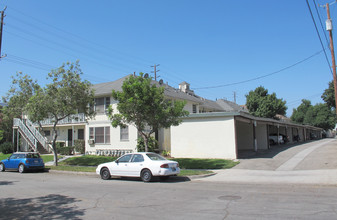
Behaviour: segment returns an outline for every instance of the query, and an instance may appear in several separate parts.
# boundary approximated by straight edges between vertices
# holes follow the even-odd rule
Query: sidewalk
[[[337,148],[337,139],[324,139],[317,141],[311,142],[288,148],[276,154],[267,154],[262,157],[256,157],[249,159],[244,159],[240,160],[240,164],[234,168],[226,170],[212,170],[217,174],[206,178],[196,179],[198,181],[229,182],[236,183],[261,183],[278,184],[282,183],[287,184],[314,184],[337,185],[337,166],[336,162]]]

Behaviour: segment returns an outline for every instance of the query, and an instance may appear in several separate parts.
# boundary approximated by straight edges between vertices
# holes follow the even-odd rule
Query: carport
[[[323,129],[311,126],[295,124],[288,121],[278,120],[265,118],[255,117],[250,115],[246,113],[239,113],[241,114],[235,117],[235,124],[236,144],[237,154],[239,158],[242,153],[249,151],[256,152],[260,150],[266,150],[271,147],[269,137],[272,134],[277,136],[277,137],[281,135],[287,137],[288,140],[287,143],[302,142],[307,140],[316,139],[321,139]],[[282,143],[276,143],[276,145],[280,145]]]

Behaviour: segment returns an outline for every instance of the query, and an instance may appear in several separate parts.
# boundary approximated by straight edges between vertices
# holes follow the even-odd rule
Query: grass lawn
[[[46,168],[53,170],[67,171],[80,172],[95,172],[96,168],[96,166],[74,166],[64,165],[60,165],[58,166],[47,166]],[[212,173],[212,171],[200,170],[188,170],[182,169],[179,175],[177,176],[186,176],[197,175],[208,174]]]
[[[228,169],[233,167],[237,165],[240,162],[235,162],[231,160],[219,159],[205,159],[187,158],[175,158],[171,160],[178,161],[180,168],[185,169]]]
[[[181,170],[180,176],[198,175],[212,173],[211,171],[207,171],[206,169],[227,169],[231,168],[240,162],[235,162],[231,160],[217,159],[201,159],[179,158],[175,158],[171,160],[179,162]],[[47,167],[53,170],[60,170],[80,172],[95,172],[96,166],[102,163],[114,161],[117,157],[99,156],[89,155],[85,155],[80,157],[73,157],[59,163],[59,166],[55,167],[56,166]]]
[[[11,154],[6,154],[0,153],[0,161],[8,158]]]

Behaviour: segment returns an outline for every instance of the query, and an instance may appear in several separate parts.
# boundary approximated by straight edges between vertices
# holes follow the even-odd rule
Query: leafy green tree
[[[89,107],[94,105],[94,92],[91,87],[91,85],[87,80],[82,81],[80,76],[83,74],[77,61],[76,63],[66,63],[59,68],[50,72],[47,79],[51,79],[52,82],[45,87],[40,89],[29,99],[26,107],[27,113],[31,121],[38,122],[49,117],[53,118],[53,136],[52,145],[54,157],[54,164],[57,165],[57,154],[56,141],[58,136],[56,128],[57,124],[63,119],[77,113],[79,110],[85,114],[87,118],[92,118],[95,114],[93,109]]]
[[[123,127],[130,124],[137,128],[138,131],[145,141],[145,151],[148,151],[149,141],[152,134],[160,128],[168,128],[171,126],[178,126],[181,122],[181,117],[187,116],[188,112],[184,110],[185,102],[181,101],[172,101],[164,98],[164,87],[159,87],[154,83],[152,83],[152,78],[144,78],[142,73],[138,76],[131,76],[124,81],[122,87],[122,91],[112,91],[112,97],[118,101],[117,112],[114,114],[114,109],[110,106],[108,114],[113,127],[119,126]]]
[[[335,97],[334,84],[333,80],[329,82],[329,86],[328,88],[324,90],[324,92],[321,97],[324,101],[330,108],[334,108],[334,110],[336,106],[335,105]]]
[[[293,112],[291,116],[291,120],[294,122],[302,124],[304,123],[304,120],[307,112],[312,106],[311,101],[304,99],[302,99],[302,103],[301,104],[297,109],[293,109]]]
[[[279,99],[277,98],[275,93],[269,94],[268,95],[268,90],[261,86],[257,87],[254,91],[250,91],[248,95],[246,95],[246,105],[248,109],[251,114],[258,117],[275,118],[276,114],[285,115],[287,109],[286,105],[286,101],[283,101],[283,99]]]
[[[309,107],[307,111],[303,122],[306,124],[322,128],[325,130],[333,129],[335,127],[336,123],[336,117],[334,111],[325,103],[320,103],[313,106]]]
[[[9,90],[6,95],[7,96],[2,97],[3,102],[6,104],[2,110],[0,128],[3,132],[3,137],[4,141],[10,142],[12,140],[12,136],[13,118],[21,118],[24,112],[25,107],[29,99],[36,91],[40,89],[40,87],[36,81],[32,80],[29,75],[24,75],[20,71],[14,76],[12,76],[12,83]]]

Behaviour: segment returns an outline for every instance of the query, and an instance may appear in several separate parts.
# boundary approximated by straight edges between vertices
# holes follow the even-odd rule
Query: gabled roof
[[[118,91],[122,91],[122,87],[124,80],[133,75],[128,75],[115,81],[97,84],[95,84],[91,87],[95,90],[95,96],[97,97],[111,95],[112,91],[113,90]],[[165,88],[164,93],[165,96],[173,98],[182,100],[186,100],[197,103],[202,103],[200,99],[192,95],[185,93],[166,84],[164,84],[160,85],[159,82],[153,80],[152,83],[159,85],[157,86],[162,86]]]
[[[216,101],[217,104],[221,106],[222,109],[226,112],[247,112],[248,114],[248,111],[244,108],[237,104],[233,102],[221,99],[220,99]]]

